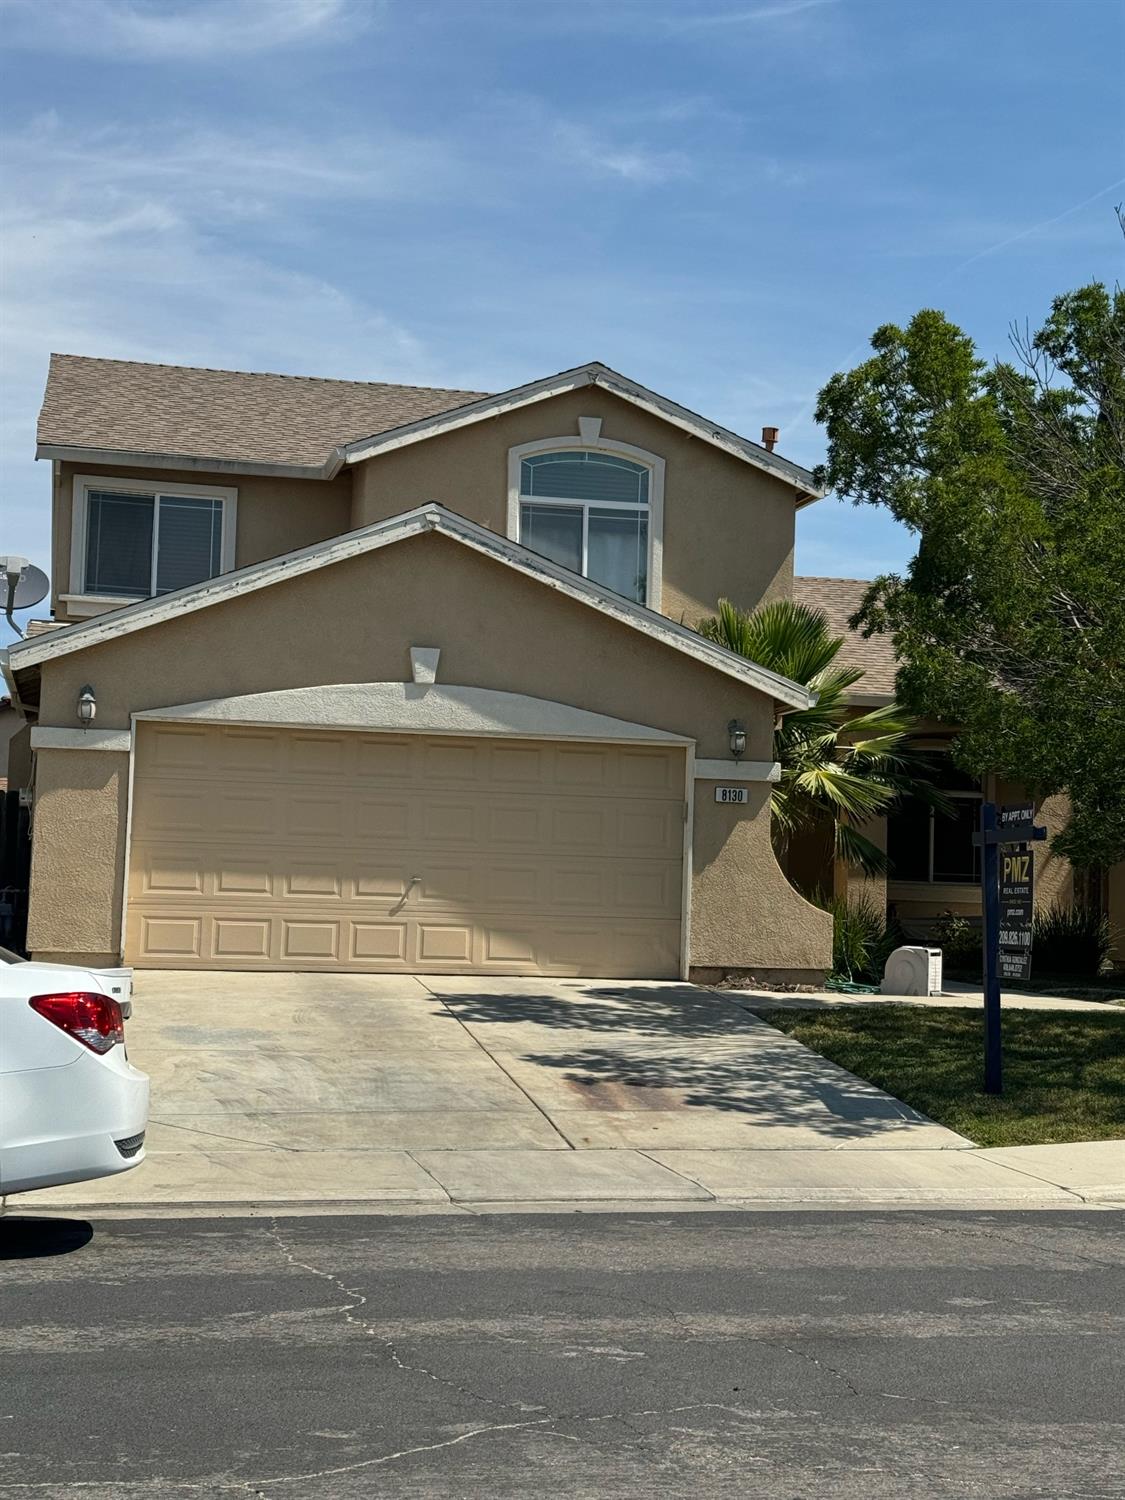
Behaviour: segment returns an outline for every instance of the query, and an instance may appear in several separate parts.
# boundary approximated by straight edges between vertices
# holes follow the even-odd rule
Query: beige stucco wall
[[[430,533],[43,665],[42,726],[71,727],[77,691],[88,680],[97,692],[99,728],[128,727],[131,712],[237,694],[336,682],[401,681],[409,677],[408,654],[411,644],[440,647],[439,682],[500,689],[555,700],[694,738],[701,756],[727,758],[727,720],[738,716],[748,725],[747,759],[770,759],[774,705],[762,694],[445,537]],[[823,914],[799,901],[772,860],[764,793],[744,809],[710,805],[699,810],[697,913],[708,962],[720,963],[724,943],[761,967],[790,968],[792,953],[803,959],[797,967],[825,967],[831,939]],[[82,834],[64,819],[49,815],[37,828],[31,897],[36,951],[51,947],[72,924],[85,933],[90,926],[69,869],[97,864],[90,888],[104,913],[112,883],[114,947],[117,943],[123,843],[102,838],[94,855]],[[119,759],[101,752],[50,752],[57,787],[68,765]]]
[[[750,801],[743,809],[714,802],[715,782],[703,781],[696,783],[693,840],[693,912],[691,930],[692,969],[746,969],[768,978],[768,970],[795,972],[810,978],[819,977],[831,962],[832,915],[806,901],[791,886],[775,860],[770,840],[769,784],[750,784]]]
[[[73,957],[100,965],[118,963],[129,757],[127,753],[44,750],[36,751],[36,777],[28,948],[35,956],[57,961]]]
[[[877,875],[866,875],[860,871],[850,869],[841,862],[837,862],[837,891],[846,892],[849,902],[868,905],[883,912],[886,908],[888,897],[888,878],[885,874]],[[886,815],[880,815],[869,819],[859,827],[859,832],[870,841],[885,855],[887,851],[888,828]]]
[[[71,586],[70,572],[73,481],[75,474],[92,474],[134,480],[150,480],[174,487],[177,483],[218,486],[237,490],[236,567],[241,567],[303,547],[347,531],[351,526],[352,498],[351,470],[345,470],[333,481],[321,481],[137,468],[116,469],[103,465],[61,463],[55,466],[52,547],[52,595],[56,605],[56,619],[68,619],[61,595],[82,590]]]
[[[70,576],[73,479],[77,473],[177,484],[213,484],[238,490],[236,566],[243,567],[435,500],[503,535],[507,530],[509,448],[521,443],[577,434],[578,416],[601,416],[605,441],[616,439],[657,454],[665,460],[662,612],[693,626],[725,596],[746,608],[792,592],[796,493],[788,485],[600,388],[590,386],[346,467],[332,482],[68,463],[53,464],[52,591],[59,620],[69,619],[60,597],[81,590]]]
[[[665,459],[663,613],[694,627],[702,615],[714,613],[718,598],[725,595],[744,608],[792,593],[795,492],[786,484],[597,387],[589,387],[528,406],[379,456],[355,466],[353,524],[356,528],[434,500],[503,535],[507,530],[509,448],[527,442],[578,435],[578,416],[602,417],[602,440],[619,440],[657,454]]]

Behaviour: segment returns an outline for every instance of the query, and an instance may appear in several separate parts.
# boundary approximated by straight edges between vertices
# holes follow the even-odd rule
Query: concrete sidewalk
[[[1125,1142],[987,1152],[784,1036],[750,1013],[747,994],[649,982],[302,975],[148,973],[138,977],[136,1010],[127,1028],[130,1056],[153,1077],[148,1159],[133,1173],[14,1198],[8,1208],[146,1212],[224,1207],[236,1211],[285,1211],[315,1204],[426,1212],[520,1207],[935,1204],[1125,1202]]]
[[[776,1009],[811,1009],[864,1006],[912,1006],[960,1009],[981,1009],[984,1005],[982,987],[948,980],[941,993],[934,996],[899,996],[868,993],[853,994],[833,991],[782,992],[753,989],[734,989],[725,992],[753,1010]],[[1113,1000],[1090,1000],[1017,992],[1003,992],[1001,1000],[1003,1010],[1077,1011],[1102,1012],[1120,1010],[1121,1003]]]

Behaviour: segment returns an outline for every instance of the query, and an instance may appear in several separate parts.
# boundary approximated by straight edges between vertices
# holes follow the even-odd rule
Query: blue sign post
[[[1006,806],[998,809],[994,803],[984,802],[981,808],[980,832],[974,836],[974,844],[980,845],[983,928],[983,962],[985,1034],[984,1091],[990,1094],[1000,1094],[1002,1090],[1000,899],[999,865],[1001,845],[1023,844],[1046,839],[1047,829],[1034,826],[1034,806]]]

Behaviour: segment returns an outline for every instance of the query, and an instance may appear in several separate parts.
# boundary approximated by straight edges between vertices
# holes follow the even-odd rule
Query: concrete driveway
[[[789,1178],[792,1158],[845,1150],[883,1181],[893,1157],[956,1155],[969,1143],[755,1019],[733,996],[675,983],[299,974],[147,972],[137,978],[134,1014],[127,1028],[130,1057],[153,1078],[148,1159],[136,1173],[32,1196],[39,1201],[70,1204],[375,1201],[441,1204],[598,1198],[671,1202],[739,1195],[746,1160],[772,1154],[774,1177]]]

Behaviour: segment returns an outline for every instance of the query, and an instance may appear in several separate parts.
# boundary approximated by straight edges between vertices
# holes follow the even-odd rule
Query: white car
[[[130,1170],[142,1162],[149,1101],[149,1078],[128,1062],[125,1045],[123,1008],[132,1009],[127,972],[93,970],[22,960],[15,954],[0,948],[0,1196],[82,1181]]]

